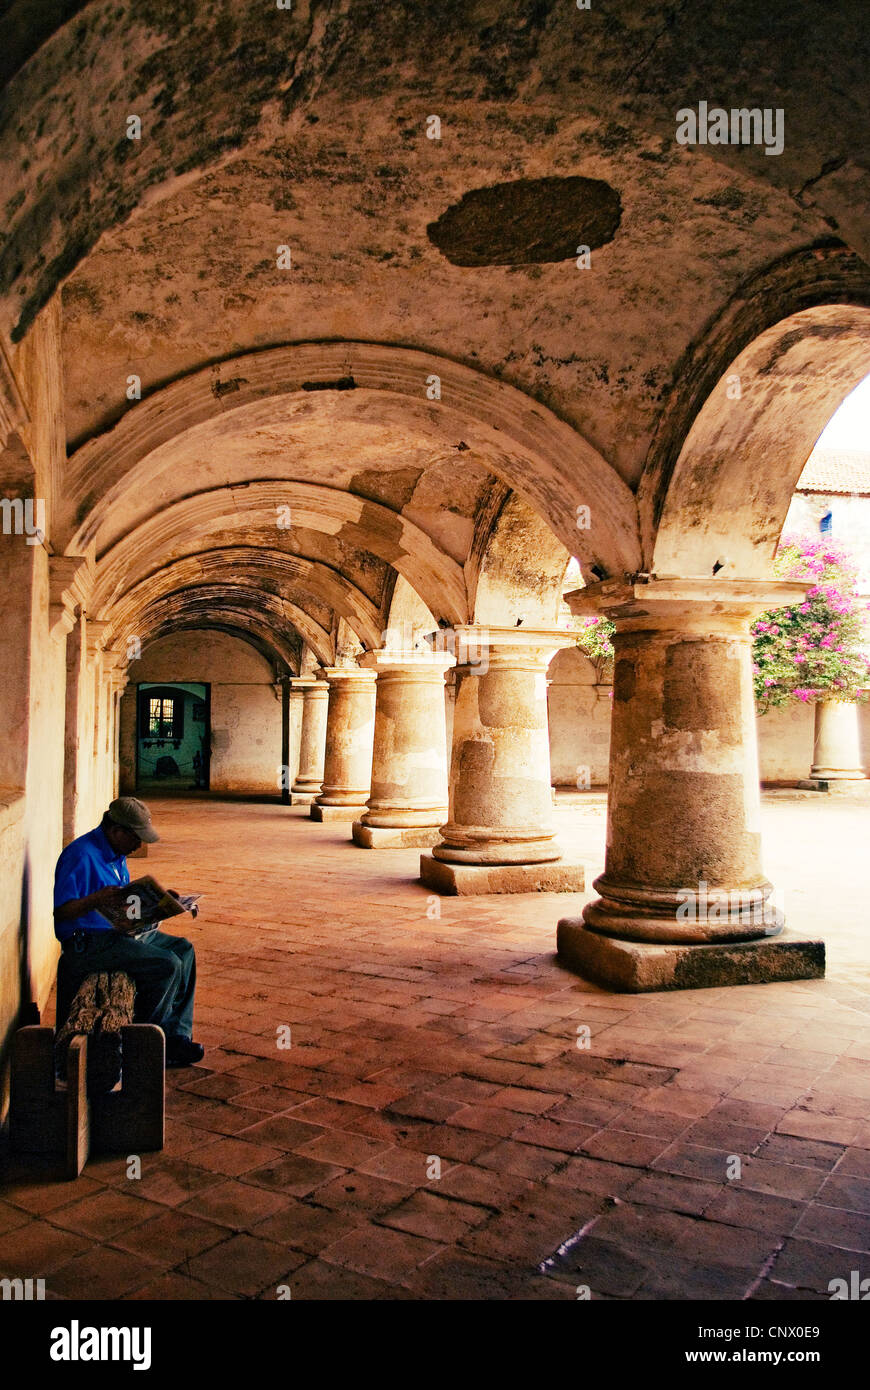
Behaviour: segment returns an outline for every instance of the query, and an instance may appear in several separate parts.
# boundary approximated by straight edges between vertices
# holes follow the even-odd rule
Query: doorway
[[[136,790],[187,793],[195,790],[208,791],[210,767],[210,685],[206,683],[181,682],[177,683],[142,683],[137,686]]]

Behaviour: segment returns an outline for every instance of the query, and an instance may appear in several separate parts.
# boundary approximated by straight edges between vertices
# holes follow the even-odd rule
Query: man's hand
[[[54,909],[54,917],[56,921],[62,922],[74,919],[89,912],[114,903],[120,904],[126,897],[128,890],[128,885],[121,886],[106,886],[83,898],[71,900]]]

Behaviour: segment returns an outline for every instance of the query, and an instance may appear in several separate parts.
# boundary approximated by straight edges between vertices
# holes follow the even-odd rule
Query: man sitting
[[[148,928],[137,937],[114,928],[99,907],[123,902],[130,879],[125,856],[142,844],[158,841],[147,806],[135,797],[124,797],[113,800],[98,827],[74,840],[61,852],[56,868],[54,892],[55,934],[62,943],[64,977],[73,992],[86,977],[95,972],[125,971],[136,987],[135,1021],[158,1024],[166,1035],[166,1066],[188,1066],[203,1059],[204,1048],[191,1040],[196,969],[194,947],[188,940]]]

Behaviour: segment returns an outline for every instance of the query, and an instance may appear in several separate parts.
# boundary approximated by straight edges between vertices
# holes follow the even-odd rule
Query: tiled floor
[[[560,968],[553,956],[556,918],[578,909],[584,898],[551,895],[438,900],[416,882],[414,851],[365,851],[346,842],[347,827],[311,824],[301,808],[213,801],[154,803],[163,837],[147,864],[167,885],[205,892],[202,917],[187,929],[197,946],[200,978],[196,1033],[208,1048],[203,1066],[168,1074],[166,1149],[142,1158],[142,1178],[128,1178],[127,1155],[96,1158],[74,1184],[53,1179],[46,1165],[6,1158],[0,1201],[0,1274],[45,1278],[47,1297],[216,1299],[291,1296],[295,1299],[572,1299],[587,1285],[594,1299],[827,1298],[830,1279],[870,1273],[870,951],[867,932],[867,802],[780,795],[765,804],[767,868],[781,887],[792,926],[826,936],[832,963],[827,981],[633,997],[607,994]],[[603,812],[600,797],[561,800],[558,815],[565,842],[597,873],[602,862]],[[284,1025],[292,1029],[290,1049],[277,1046]],[[580,1027],[590,1029],[590,1047],[577,1046]]]

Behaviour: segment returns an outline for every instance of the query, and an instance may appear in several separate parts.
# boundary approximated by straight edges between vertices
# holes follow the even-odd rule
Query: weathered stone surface
[[[574,176],[564,178],[522,179],[471,190],[426,228],[430,241],[456,266],[526,265],[561,261],[576,257],[578,242],[594,250],[613,239],[622,214],[619,194],[602,180]]]
[[[550,863],[481,865],[444,862],[425,853],[420,860],[420,876],[422,884],[444,894],[463,896],[473,894],[548,892],[582,892],[585,884],[583,866],[560,861]]]
[[[441,839],[438,827],[376,827],[368,825],[363,820],[353,820],[352,835],[354,843],[361,847],[379,849],[418,847],[421,848],[435,846]]]
[[[338,805],[322,804],[315,800],[310,804],[310,820],[317,822],[346,822],[355,820],[359,815],[364,802],[353,805]]]
[[[590,930],[581,917],[560,919],[557,934],[557,952],[563,963],[585,977],[618,991],[643,992],[766,983],[786,980],[823,978],[825,971],[825,942],[805,940],[786,932],[771,940],[710,945],[641,942],[622,940]]]

